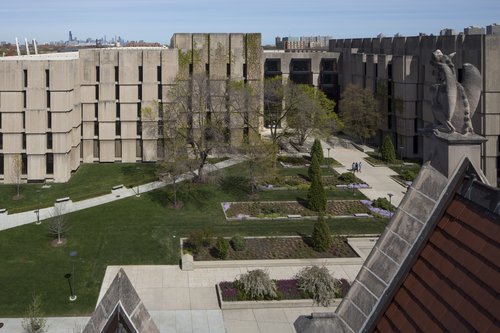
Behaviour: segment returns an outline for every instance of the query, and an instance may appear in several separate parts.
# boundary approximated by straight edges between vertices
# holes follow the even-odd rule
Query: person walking
[[[362,165],[361,160],[358,164],[358,171],[361,172]]]
[[[352,163],[352,168],[351,169],[354,174],[355,172],[355,162]]]
[[[355,162],[355,166],[354,169],[356,173],[358,170],[358,164],[359,163]]]

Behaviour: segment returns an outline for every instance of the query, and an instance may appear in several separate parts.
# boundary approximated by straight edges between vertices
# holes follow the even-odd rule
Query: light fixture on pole
[[[392,197],[395,195],[392,193],[388,193],[390,203],[392,206]]]
[[[329,147],[327,148],[328,158],[330,158],[330,149],[332,148]]]

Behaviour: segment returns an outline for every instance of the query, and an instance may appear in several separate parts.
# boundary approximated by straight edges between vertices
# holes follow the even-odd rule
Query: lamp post
[[[332,148],[328,147],[327,150],[328,158],[330,158],[330,149]]]
[[[394,194],[392,193],[388,193],[390,203],[392,206],[392,198]]]
[[[404,148],[405,147],[401,146],[399,147],[400,151],[400,160],[402,161],[403,160],[402,156]]]
[[[66,280],[67,278],[70,290],[70,295],[69,300],[74,302],[77,298],[75,287],[76,287],[75,282],[75,267],[74,258],[76,257],[77,253],[77,251],[72,251],[68,254],[72,258],[72,273],[67,273],[65,276]]]
[[[37,220],[35,224],[37,225],[41,224],[40,217],[40,190],[38,190],[36,191],[37,195],[37,210],[35,211]]]
[[[140,197],[140,185],[141,184],[137,185],[137,192],[136,197]],[[140,173],[141,173],[141,169],[140,167],[136,167],[137,172]]]

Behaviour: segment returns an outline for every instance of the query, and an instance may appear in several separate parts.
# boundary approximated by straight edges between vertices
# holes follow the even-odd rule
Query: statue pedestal
[[[480,170],[481,144],[487,141],[487,139],[476,134],[463,135],[458,133],[443,133],[438,131],[424,132],[423,151],[423,156],[424,162],[431,161],[432,166],[448,178],[452,175],[454,171],[464,156],[467,156],[468,158],[478,170]]]

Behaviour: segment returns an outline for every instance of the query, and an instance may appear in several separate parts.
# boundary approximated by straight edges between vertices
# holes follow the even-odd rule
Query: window
[[[4,173],[4,155],[2,154],[0,154],[0,175],[3,175]]]
[[[120,98],[120,94],[119,85],[116,85],[115,88],[115,100],[119,100]]]
[[[227,77],[230,77],[231,71],[231,64],[229,63],[227,63],[226,68],[226,73]]]
[[[26,121],[25,112],[22,112],[22,128],[25,129],[26,125]]]
[[[97,140],[93,140],[93,157],[95,158],[99,158],[99,141]]]
[[[419,146],[419,144],[418,135],[414,135],[416,136],[413,136],[413,152],[414,154],[418,154]]]
[[[52,153],[48,153],[47,155],[46,153],[46,174],[53,174],[54,172],[54,158]]]
[[[22,169],[22,174],[27,174],[28,167],[28,163],[27,154],[23,153],[22,155],[21,153]]]
[[[368,75],[367,74],[367,63],[364,63],[364,76]]]
[[[51,112],[49,111],[47,111],[47,128],[49,128],[49,130],[52,126],[52,119]]]
[[[138,81],[141,82],[143,81],[143,66],[139,66],[138,69]]]
[[[98,66],[96,66],[96,82],[100,82],[100,67]]]
[[[389,130],[392,129],[392,116],[390,113],[387,117],[387,127]]]
[[[463,70],[462,68],[458,68],[457,73],[457,81],[460,83],[462,83],[463,75]]]
[[[94,136],[99,136],[99,122],[95,121],[94,124]]]
[[[157,82],[161,82],[162,80],[162,75],[161,66],[157,66]]]
[[[115,140],[115,157],[117,158],[121,158],[122,156],[122,144],[121,140]]]
[[[95,103],[94,106],[94,118],[97,119],[98,119],[98,103]]]
[[[0,130],[2,127],[2,114],[0,111]]]
[[[323,59],[323,70],[326,71],[333,71],[334,69],[334,60]]]
[[[121,123],[120,121],[116,121],[115,124],[115,135],[117,136],[121,136]]]
[[[23,84],[26,89],[28,86],[28,72],[27,70],[23,70]]]
[[[249,129],[250,128],[247,127],[243,128],[243,142],[246,144],[250,143],[249,142]]]
[[[45,71],[46,87],[48,88],[50,85],[50,72],[47,68]]]
[[[27,140],[26,133],[22,133],[22,149],[25,150],[26,150],[27,142]]]
[[[141,100],[142,100],[142,85],[138,85],[138,99]]]
[[[46,94],[46,102],[47,108],[51,108],[51,95],[50,91],[47,91]]]
[[[247,64],[243,64],[243,77],[245,77],[246,79],[247,75]]]
[[[189,74],[192,74],[193,72],[193,65],[191,62],[189,65]]]
[[[159,95],[157,97],[160,101],[162,98],[162,86],[160,83],[158,86],[158,90],[157,94]]]
[[[121,114],[121,107],[119,103],[116,103],[116,118],[120,118]]]
[[[23,108],[27,109],[25,108],[27,108],[27,98],[26,91],[23,91]]]
[[[414,120],[414,132],[417,133],[418,131],[419,126],[418,125],[418,120],[416,117]]]
[[[392,63],[389,63],[388,66],[388,79],[392,79],[393,78]]]
[[[118,66],[115,66],[114,68],[114,72],[115,82],[119,82],[119,70]]]
[[[205,65],[205,71],[208,76],[210,73],[210,66],[207,62]]]
[[[137,136],[141,136],[142,134],[142,124],[139,120],[137,123]]]
[[[0,150],[3,149],[3,135],[4,134],[0,133]]]
[[[53,147],[53,139],[52,132],[51,134],[50,132],[46,134],[47,144],[47,149],[52,149]]]
[[[141,117],[141,103],[138,103],[137,106],[137,118],[140,119]]]
[[[138,158],[142,158],[142,147],[141,140],[136,140],[136,157]]]
[[[95,92],[96,100],[99,100],[99,87],[97,84],[95,87]]]

